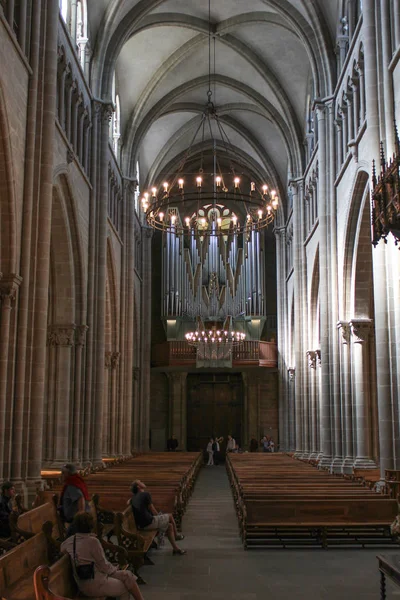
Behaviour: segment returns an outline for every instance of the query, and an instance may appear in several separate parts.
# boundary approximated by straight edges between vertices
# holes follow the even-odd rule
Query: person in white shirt
[[[227,445],[226,452],[232,452],[234,451],[236,446],[236,442],[234,438],[230,435],[228,435],[227,440]]]
[[[213,450],[214,439],[212,438],[210,438],[210,439],[207,446],[207,452],[209,457],[208,461],[207,466],[212,466],[214,465],[213,456],[214,451]]]

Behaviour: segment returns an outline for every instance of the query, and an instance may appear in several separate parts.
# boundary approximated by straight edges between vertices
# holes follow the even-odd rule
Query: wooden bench
[[[38,566],[49,564],[49,557],[47,539],[45,534],[42,532],[28,539],[0,557],[0,597],[6,600],[34,600],[35,596],[33,588],[33,573]]]
[[[44,524],[48,522],[52,522],[52,529],[51,534],[54,539],[62,541],[65,536],[64,527],[57,510],[58,498],[53,493],[51,501],[34,508],[19,515],[14,513],[10,516],[11,538],[13,542],[20,543],[40,532]]]
[[[390,525],[398,513],[397,503],[386,494],[379,495],[363,486],[357,481],[351,481],[316,470],[308,464],[295,461],[284,455],[246,456],[228,456],[227,469],[235,501],[240,530],[246,547],[250,545],[276,545],[299,541],[309,544],[317,543],[325,547],[330,543],[337,544],[351,541],[358,544],[375,543],[393,544],[394,540],[390,533]]]
[[[142,584],[146,583],[139,574],[139,570],[145,563],[152,565],[154,564],[148,556],[148,553],[153,544],[155,538],[157,534],[157,530],[149,531],[138,530],[131,507],[129,507],[122,513],[120,512],[115,514],[114,529],[119,545],[127,551],[129,563],[133,566],[134,572],[138,579],[138,583]]]
[[[71,562],[69,556],[64,556],[51,567],[44,565],[40,565],[35,571],[33,577],[34,600],[74,600],[78,598],[88,598],[80,593],[77,587],[73,576]],[[93,600],[107,600],[103,595],[96,598],[91,596]]]

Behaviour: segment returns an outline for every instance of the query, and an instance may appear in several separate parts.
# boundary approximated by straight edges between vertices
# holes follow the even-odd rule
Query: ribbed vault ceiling
[[[303,164],[303,147],[307,109],[311,99],[328,97],[333,92],[334,70],[334,44],[341,0],[211,0],[211,16],[213,36],[215,40],[215,72],[212,79],[213,98],[232,144],[239,149],[250,165],[284,193],[288,178],[300,176]],[[207,99],[208,75],[208,0],[87,0],[90,33],[94,52],[92,67],[92,87],[98,97],[109,99],[114,71],[121,105],[121,128],[123,144],[123,164],[125,172],[134,175],[136,159],[140,164],[141,182],[154,181],[174,165],[190,143],[193,119],[201,113]]]

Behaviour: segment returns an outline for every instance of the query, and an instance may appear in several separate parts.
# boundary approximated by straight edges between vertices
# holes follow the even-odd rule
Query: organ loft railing
[[[372,243],[375,247],[382,238],[387,244],[387,237],[391,232],[395,239],[395,245],[398,245],[400,240],[400,142],[396,124],[395,127],[395,152],[393,156],[390,160],[386,161],[382,142],[381,145],[381,171],[378,179],[376,175],[375,161],[373,164],[373,169],[372,182],[373,186],[372,195]]]

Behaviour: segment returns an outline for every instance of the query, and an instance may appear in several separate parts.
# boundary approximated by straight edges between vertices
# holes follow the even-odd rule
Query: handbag
[[[74,566],[77,578],[81,580],[85,580],[94,579],[94,564],[93,562],[86,564],[78,565],[76,559],[76,534],[74,537],[73,547],[74,561]]]

